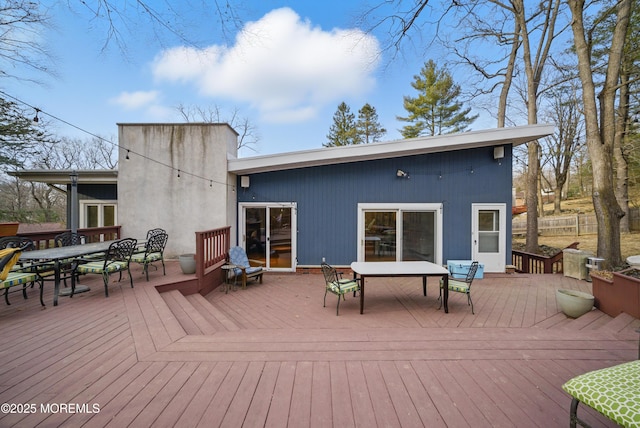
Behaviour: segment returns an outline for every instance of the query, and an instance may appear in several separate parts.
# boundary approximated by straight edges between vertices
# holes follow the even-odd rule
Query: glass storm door
[[[484,272],[504,272],[506,265],[506,204],[472,204],[472,237],[473,259],[484,265]]]
[[[266,269],[289,271],[295,270],[295,225],[295,204],[241,204],[242,224],[241,236],[243,241],[239,244],[244,246],[249,259],[261,261]]]

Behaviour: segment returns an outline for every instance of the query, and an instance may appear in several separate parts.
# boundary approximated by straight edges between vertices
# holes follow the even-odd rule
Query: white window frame
[[[79,223],[79,228],[87,228],[87,210],[89,206],[98,206],[98,227],[104,227],[104,220],[103,215],[105,206],[114,206],[114,221],[115,225],[118,225],[118,207],[117,200],[80,200],[79,203],[80,214]]]
[[[436,264],[442,265],[443,243],[443,203],[358,203],[358,209],[357,236],[358,236],[357,257],[357,261],[364,261],[365,235],[365,211],[394,211],[397,213],[396,218],[397,242],[398,248],[402,248],[402,213],[406,211],[411,212],[436,212],[435,222],[436,220],[435,249],[436,253],[434,259]],[[400,258],[400,252],[396,256]]]

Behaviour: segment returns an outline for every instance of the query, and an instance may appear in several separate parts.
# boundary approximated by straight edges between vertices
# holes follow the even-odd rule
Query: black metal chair
[[[105,289],[105,296],[108,297],[108,286],[110,273],[119,272],[120,275],[119,280],[120,282],[123,271],[128,271],[131,285],[133,289],[133,280],[130,268],[131,259],[132,255],[136,248],[137,240],[132,238],[125,238],[111,243],[102,261],[90,260],[83,264],[78,263],[75,268],[75,272],[85,274],[100,274],[103,278]],[[72,275],[72,297],[75,290],[75,275]]]
[[[8,237],[4,237],[0,238],[0,249],[13,248],[21,248],[27,246],[26,250],[35,249],[35,245],[31,239],[29,238],[17,236],[10,236]]]
[[[82,234],[75,232],[68,231],[55,236],[54,240],[56,247],[62,247],[74,245],[80,245],[86,243],[86,236]]]
[[[471,286],[479,265],[478,261],[473,261],[464,279],[449,277],[448,282],[448,290],[451,291],[466,294],[468,299],[468,305],[470,305],[472,310],[472,315],[474,312],[473,303],[471,297]],[[443,282],[441,279],[440,284],[440,293],[438,299],[440,301],[440,305],[438,309],[440,309],[442,305],[442,296]]]
[[[146,240],[148,240],[153,236],[159,234],[167,234],[167,233],[164,229],[160,228],[153,228],[155,229],[150,229],[147,233]]]
[[[76,232],[67,231],[57,235],[54,237],[55,247],[62,247],[76,245],[81,245],[86,243],[86,236]],[[66,288],[67,286],[67,280],[74,271],[76,260],[69,260],[62,263],[60,270]],[[76,281],[79,281],[79,274],[76,278]]]
[[[155,233],[151,234],[147,233],[147,240],[144,248],[144,252],[137,253],[132,255],[131,261],[143,265],[143,273],[145,273],[147,281],[149,281],[149,266],[156,261],[161,261],[163,269],[163,274],[166,275],[164,259],[164,251],[168,238],[168,234],[161,229],[157,229]]]
[[[328,292],[338,295],[338,299],[336,311],[336,315],[339,316],[339,310],[340,298],[345,299],[344,295],[350,292],[354,292],[354,297],[356,296],[356,292],[360,290],[360,283],[359,279],[343,279],[336,269],[325,262],[322,262],[321,266],[325,281],[325,292],[323,304],[323,307],[326,307],[326,297]]]

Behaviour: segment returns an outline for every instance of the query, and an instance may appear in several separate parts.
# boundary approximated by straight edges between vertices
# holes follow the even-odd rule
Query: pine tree
[[[350,111],[350,107],[343,101],[338,107],[336,112],[333,117],[333,123],[327,136],[328,142],[322,145],[325,147],[344,146],[349,145],[358,144],[359,140],[355,120],[355,115]]]
[[[452,76],[445,68],[439,70],[433,61],[429,60],[421,70],[419,75],[414,76],[414,82],[410,85],[419,92],[417,97],[404,96],[404,107],[410,114],[406,117],[397,116],[397,119],[412,124],[404,126],[401,132],[404,138],[411,138],[426,135],[438,135],[465,131],[468,127],[478,116],[469,116],[470,108],[464,109],[462,103],[457,100],[460,94],[460,87],[454,83]]]
[[[379,141],[382,136],[387,133],[386,129],[382,127],[378,120],[378,116],[375,107],[373,107],[367,103],[358,111],[358,119],[356,124],[357,132],[360,142],[367,143]]]

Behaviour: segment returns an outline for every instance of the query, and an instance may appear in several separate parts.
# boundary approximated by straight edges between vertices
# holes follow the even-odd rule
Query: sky
[[[135,9],[135,2],[115,2],[129,5],[126,11],[132,21],[123,21],[118,29],[124,46],[111,39],[105,48],[107,29],[105,23],[91,18],[79,0],[59,3],[41,2],[51,8],[51,27],[41,36],[54,59],[55,76],[40,76],[41,85],[24,81],[0,82],[1,90],[52,117],[58,136],[90,138],[92,134],[117,142],[117,123],[161,123],[184,122],[176,107],[218,108],[224,120],[235,112],[255,126],[259,141],[252,149],[240,152],[242,157],[320,148],[325,141],[337,107],[344,100],[355,115],[366,102],[376,108],[381,125],[388,130],[383,140],[401,139],[399,130],[404,124],[395,118],[406,113],[402,106],[403,95],[416,95],[410,83],[428,59],[437,57],[438,52],[408,47],[399,53],[386,49],[388,40],[383,27],[371,30],[358,23],[368,7],[359,1],[291,1],[255,0],[240,2],[234,12],[241,16],[243,26],[222,31],[218,14],[202,9],[203,5],[212,2],[151,0],[147,2],[169,20],[167,25],[184,32],[184,39],[144,19],[144,13]],[[495,127],[495,120],[482,117],[473,124],[473,130]],[[175,9],[166,11],[168,3]]]

